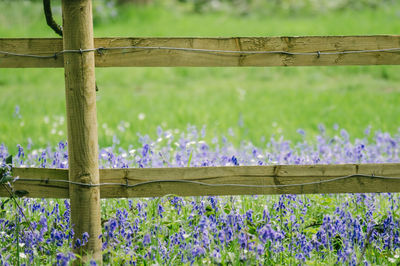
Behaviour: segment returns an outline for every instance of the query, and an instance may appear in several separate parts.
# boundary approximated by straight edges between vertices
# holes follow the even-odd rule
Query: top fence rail
[[[400,35],[374,35],[372,36],[316,36],[294,37],[243,37],[221,38],[95,38],[95,48],[84,50],[64,50],[62,39],[24,38],[18,39],[0,38],[0,68],[27,68],[34,67],[49,68],[64,67],[64,61],[63,54],[68,53],[78,53],[95,52],[95,67],[177,67],[181,66],[194,67],[223,67],[252,66],[264,67],[269,66],[318,66],[341,65],[400,65]]]

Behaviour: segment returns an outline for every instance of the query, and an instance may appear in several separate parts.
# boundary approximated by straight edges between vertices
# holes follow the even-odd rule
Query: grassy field
[[[263,136],[267,138],[275,134],[282,135],[295,141],[301,138],[295,131],[299,128],[306,130],[308,138],[312,138],[318,131],[318,124],[323,123],[331,134],[335,124],[348,130],[352,138],[361,137],[365,128],[371,124],[373,130],[380,130],[394,133],[398,131],[400,110],[400,79],[398,66],[371,66],[365,67],[241,68],[127,68],[97,69],[99,137],[100,147],[111,145],[113,135],[117,134],[123,144],[137,144],[137,132],[156,136],[156,127],[184,130],[188,124],[207,127],[207,131],[216,135],[226,134],[231,127],[237,140],[246,139],[258,144]],[[95,23],[95,36],[254,36],[309,35],[388,34],[398,34],[400,30],[399,16],[400,4],[386,8],[311,14],[260,13],[243,16],[220,13],[195,14],[175,8],[157,7],[123,8],[118,16],[106,22],[99,21]],[[37,148],[66,138],[64,87],[63,69],[0,69],[0,143],[5,143],[13,152],[17,143],[26,145],[29,137]],[[7,11],[0,14],[0,37],[56,37],[46,25],[40,3],[0,1],[0,8]],[[130,128],[122,133],[117,129],[121,122]],[[55,5],[56,20],[61,21],[58,10]],[[211,139],[214,135],[209,134],[207,138]]]
[[[114,145],[101,151],[100,167],[146,167],[174,166],[281,164],[399,162],[400,134],[392,138],[386,133],[371,135],[372,141],[348,141],[346,131],[341,131],[340,137],[332,138],[338,125],[348,131],[352,140],[364,137],[365,127],[394,134],[399,132],[400,98],[399,66],[371,66],[365,67],[232,68],[129,68],[97,69],[99,137],[100,147]],[[155,199],[102,200],[102,233],[104,265],[134,263],[185,264],[304,264],[309,265],[334,264],[399,265],[399,193],[384,194],[304,195],[217,197],[178,197],[171,195]],[[192,13],[180,6],[127,7],[120,10],[117,17],[103,20],[97,16],[95,20],[95,36],[265,36],[298,35],[400,34],[400,4],[357,10],[340,10],[329,12],[278,12],[263,10],[241,16],[231,12]],[[58,141],[66,139],[64,76],[62,69],[0,69],[0,144],[4,143],[14,154],[14,165],[21,165],[62,168],[67,165],[68,156],[64,143],[56,145]],[[16,258],[29,264],[64,264],[72,259],[71,247],[73,243],[68,200],[18,199],[35,231],[31,232],[12,202],[3,197],[0,201],[0,264],[5,262],[17,264]],[[40,2],[0,0],[0,37],[56,37],[45,22]],[[316,141],[305,142],[296,129],[302,128],[307,132],[306,139],[314,138],[319,132],[319,124],[324,124],[328,132]],[[202,133],[191,128],[181,137],[177,136],[189,125],[207,126],[207,142],[200,141]],[[261,141],[273,135],[282,135],[293,141],[303,140],[299,145],[290,145],[284,141]],[[141,147],[128,147],[138,145],[138,132],[152,136],[155,140],[144,139]],[[59,0],[53,0],[56,19],[61,22]],[[33,141],[33,146],[17,153],[17,144],[27,145]],[[0,146],[0,159],[8,157],[8,152]],[[157,136],[157,126],[171,130]],[[242,140],[250,140],[255,144],[237,145]],[[232,135],[228,141],[221,140],[221,135]],[[120,143],[113,143],[113,136],[120,138]],[[48,144],[53,148],[39,150]],[[217,135],[219,141],[209,141]],[[208,147],[212,142],[218,148]],[[231,141],[239,147],[232,148]]]

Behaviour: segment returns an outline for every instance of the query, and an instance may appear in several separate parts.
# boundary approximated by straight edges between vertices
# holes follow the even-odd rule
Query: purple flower
[[[197,257],[201,256],[205,254],[205,249],[202,247],[198,245],[196,245],[196,246],[192,248],[192,252],[191,252],[193,257]]]
[[[238,241],[241,248],[244,249],[247,247],[247,237],[245,233],[241,232],[238,237]]]
[[[80,239],[78,237],[75,241],[74,248],[78,248],[81,247],[82,243]]]
[[[260,256],[264,254],[264,246],[262,244],[258,244],[257,247],[257,252],[258,256]]]
[[[239,165],[237,158],[234,156],[232,156],[231,160],[234,165],[237,166]]]
[[[162,219],[163,217],[163,212],[165,212],[165,210],[161,204],[159,204],[157,209],[158,213],[158,214]]]
[[[151,242],[151,238],[150,234],[145,234],[143,238],[143,244],[146,245],[150,244]]]

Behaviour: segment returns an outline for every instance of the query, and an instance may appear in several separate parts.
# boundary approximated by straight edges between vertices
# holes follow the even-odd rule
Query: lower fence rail
[[[30,168],[12,168],[12,174],[16,179],[12,184],[13,190],[19,195],[23,195],[30,198],[69,198],[69,186],[80,186],[83,190],[91,187],[100,186],[102,198],[158,197],[167,195],[188,196],[235,195],[286,194],[362,193],[400,192],[400,163],[386,163],[384,164],[347,164],[325,165],[287,165],[253,166],[201,167],[169,168],[134,168],[112,169],[100,169],[100,184],[72,182],[68,181],[68,169]],[[4,187],[0,187],[0,197],[6,197],[10,195]]]

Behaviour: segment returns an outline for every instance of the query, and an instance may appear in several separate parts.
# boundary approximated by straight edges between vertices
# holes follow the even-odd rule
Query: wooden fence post
[[[96,109],[95,70],[94,52],[84,52],[82,53],[64,53],[66,101],[68,136],[69,174],[69,180],[77,182],[99,184],[98,153],[97,118]],[[83,262],[92,257],[97,261],[101,262],[101,240],[97,237],[101,234],[100,187],[84,187],[70,184],[69,193],[71,208],[71,223],[74,227],[75,239],[82,239],[83,232],[89,233],[89,241],[84,247],[74,248],[75,253],[83,255]],[[94,47],[92,13],[92,5],[91,0],[62,0],[63,22],[63,49],[70,50],[89,49]]]

